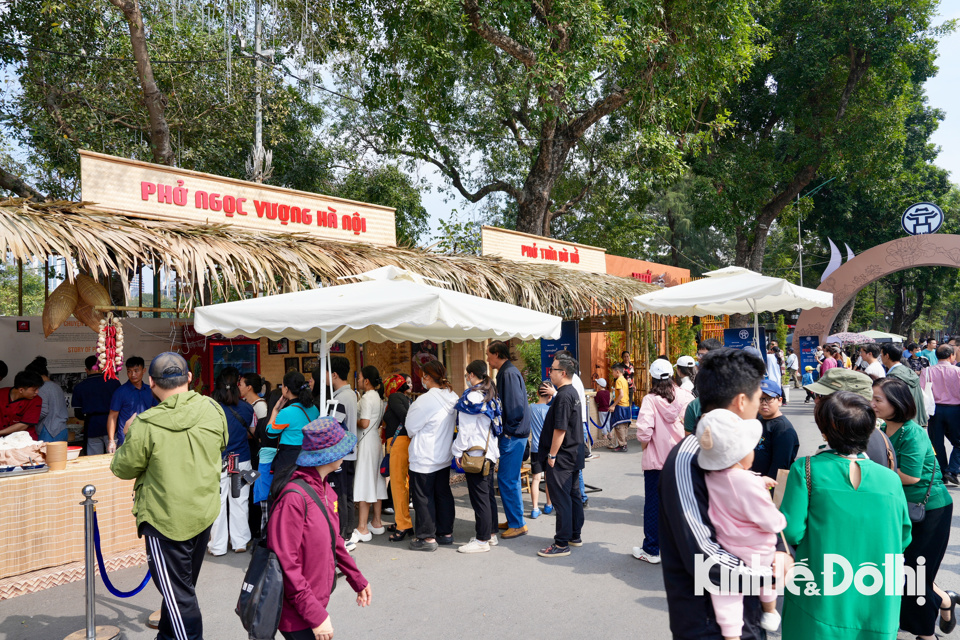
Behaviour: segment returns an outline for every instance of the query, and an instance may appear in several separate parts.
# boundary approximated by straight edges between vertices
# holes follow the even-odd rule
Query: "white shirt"
[[[799,366],[798,359],[796,354],[788,354],[786,361],[786,368],[793,370],[799,370]]]
[[[358,404],[356,395],[348,383],[333,393],[332,399],[344,408],[344,414],[339,411],[334,412],[334,417],[339,421],[344,428],[355,436],[357,436],[357,426]],[[343,457],[344,460],[353,461],[357,460],[357,452],[355,447],[350,453]]]
[[[782,376],[781,373],[780,366],[775,355],[770,353],[766,354],[766,369],[767,373],[766,377],[770,380],[780,385]]]
[[[588,412],[585,394],[585,388],[579,375],[575,373],[572,379],[572,384],[576,390],[580,398],[582,423],[587,423],[587,418]]]
[[[497,437],[491,433],[491,421],[489,417],[483,414],[469,414],[458,411],[458,427],[456,439],[453,443],[451,451],[453,457],[458,458],[466,451],[474,447],[487,448],[485,457],[495,464],[499,458],[499,445]],[[479,405],[483,400],[483,394],[477,391],[473,391],[468,394],[468,400]]]
[[[875,360],[874,362],[868,365],[864,371],[866,374],[874,378],[881,378],[886,377],[886,373],[882,365],[879,360]]]
[[[695,387],[694,383],[690,377],[683,377],[680,386],[680,388],[693,392]]]
[[[454,408],[459,397],[452,391],[435,387],[419,397],[411,404],[405,422],[405,428],[411,439],[409,446],[409,470],[419,473],[432,473],[440,470],[449,465],[452,459],[451,445],[453,441],[456,421],[456,412]]]

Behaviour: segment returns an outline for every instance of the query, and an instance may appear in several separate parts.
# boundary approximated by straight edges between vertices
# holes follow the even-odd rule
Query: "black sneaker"
[[[411,550],[432,552],[437,550],[438,546],[437,542],[430,542],[417,538],[410,542],[409,547]]]
[[[546,548],[538,551],[538,556],[543,557],[560,557],[569,556],[571,552],[569,546],[561,547],[555,544],[553,544]]]
[[[571,540],[568,543],[569,546],[576,547],[581,547],[583,544],[582,538],[578,537],[577,539]]]
[[[438,535],[436,538],[437,544],[446,546],[454,544],[454,539],[452,534],[450,535]]]
[[[945,482],[949,482],[955,485],[960,485],[960,480],[956,474],[950,473],[948,472],[943,474],[943,479]]]
[[[618,447],[613,451],[620,452],[627,452],[628,450],[627,445],[623,445]]]

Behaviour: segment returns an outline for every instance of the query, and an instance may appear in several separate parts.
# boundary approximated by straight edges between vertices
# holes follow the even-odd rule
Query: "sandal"
[[[394,542],[400,542],[404,540],[407,536],[412,536],[415,530],[411,529],[397,530],[389,537],[389,541]]]
[[[396,523],[393,523],[386,525],[386,531],[391,532],[395,532],[397,531],[397,527]]]

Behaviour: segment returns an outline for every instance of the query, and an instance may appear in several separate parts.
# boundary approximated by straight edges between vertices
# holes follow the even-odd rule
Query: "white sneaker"
[[[499,542],[498,543],[498,538],[496,534],[492,534],[490,539],[488,543],[491,546],[498,546]]]
[[[459,547],[456,551],[467,554],[470,553],[481,553],[490,551],[490,544],[487,542],[483,542],[479,541],[474,538],[468,543]]]
[[[351,553],[357,548],[357,544],[351,540],[349,540],[345,541],[345,547],[347,551]]]
[[[779,628],[781,623],[781,617],[779,613],[775,612],[763,612],[760,621],[760,626],[765,630],[773,632]]]
[[[355,529],[352,534],[349,542],[355,545],[359,542],[369,542],[372,540],[373,534],[369,532],[365,534],[360,533],[359,530]]]
[[[659,555],[654,555],[646,553],[641,547],[633,547],[632,552],[633,557],[639,560],[653,564],[659,564],[661,560]]]
[[[394,508],[390,507],[387,507],[383,509],[383,513],[390,515],[396,514]]]
[[[368,525],[368,530],[370,534],[377,535],[381,535],[386,532],[386,528],[382,526],[383,527],[373,527],[372,525]]]

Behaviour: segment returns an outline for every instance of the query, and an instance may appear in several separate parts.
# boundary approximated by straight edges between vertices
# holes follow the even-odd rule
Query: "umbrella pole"
[[[756,308],[755,300],[749,300],[748,303],[750,307],[754,314],[754,344],[757,349],[763,354],[765,350],[760,347],[759,340],[758,315]]]
[[[321,350],[319,366],[321,374],[318,382],[321,386],[320,395],[320,407],[318,407],[321,416],[326,415],[326,400],[329,354],[329,347],[327,343],[327,330],[321,330]]]

